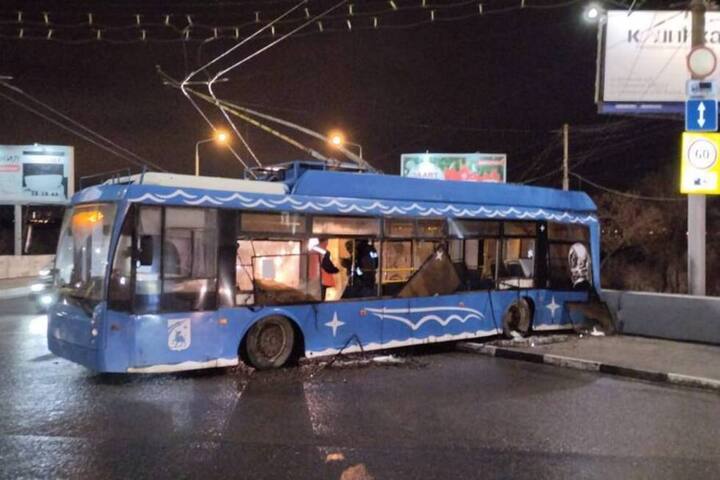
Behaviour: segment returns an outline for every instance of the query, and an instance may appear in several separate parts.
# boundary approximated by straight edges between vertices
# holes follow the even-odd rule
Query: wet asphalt
[[[445,346],[402,351],[408,362],[398,366],[325,366],[314,364],[272,372],[255,372],[242,368],[164,375],[99,375],[49,354],[45,339],[45,317],[25,314],[27,302],[0,303],[0,478],[253,478],[333,479],[508,478],[654,478],[720,478],[720,394],[665,386],[595,374],[457,352]]]

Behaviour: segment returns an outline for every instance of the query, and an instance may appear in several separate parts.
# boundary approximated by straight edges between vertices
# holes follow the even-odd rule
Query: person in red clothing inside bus
[[[334,275],[341,271],[333,264],[330,253],[327,249],[328,245],[328,238],[320,238],[317,245],[312,247],[312,251],[317,254],[320,268],[321,284],[321,300],[325,302],[327,289],[335,286],[335,280]]]

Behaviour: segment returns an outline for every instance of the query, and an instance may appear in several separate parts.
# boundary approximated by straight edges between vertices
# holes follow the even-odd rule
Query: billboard
[[[45,203],[65,203],[74,192],[74,148],[67,146],[43,145],[0,145],[0,204]]]
[[[597,83],[597,101],[601,113],[681,113],[686,96],[686,82],[690,77],[685,59],[691,48],[691,14],[686,11],[634,11],[630,14],[625,10],[607,11],[607,20],[602,28],[599,38],[599,67]],[[716,53],[720,53],[720,12],[707,11],[706,16],[706,45]],[[718,79],[720,75],[717,71],[709,78]]]
[[[401,175],[405,177],[483,182],[506,183],[506,166],[507,158],[506,154],[490,153],[460,153],[456,154],[434,153],[421,153],[417,154],[401,154]]]

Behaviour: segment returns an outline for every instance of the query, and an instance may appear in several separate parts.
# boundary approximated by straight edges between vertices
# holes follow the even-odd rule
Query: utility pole
[[[563,126],[563,178],[562,187],[565,191],[569,190],[569,126],[566,122]]]
[[[706,296],[706,196],[702,194],[688,194],[688,293],[692,295]],[[705,0],[692,0],[690,7],[692,14],[692,24],[691,35],[693,48],[705,45],[705,17],[706,7]],[[694,74],[693,79],[697,78]]]

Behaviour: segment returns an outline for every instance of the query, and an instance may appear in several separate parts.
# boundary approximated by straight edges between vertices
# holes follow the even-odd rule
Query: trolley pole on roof
[[[562,187],[565,191],[569,190],[569,126],[567,123],[563,125],[563,174]]]
[[[706,196],[702,194],[688,194],[688,294],[706,296]],[[705,19],[706,5],[704,0],[692,0],[690,7],[692,14],[692,24],[691,35],[693,48],[705,45]],[[692,79],[701,78],[693,74]]]

